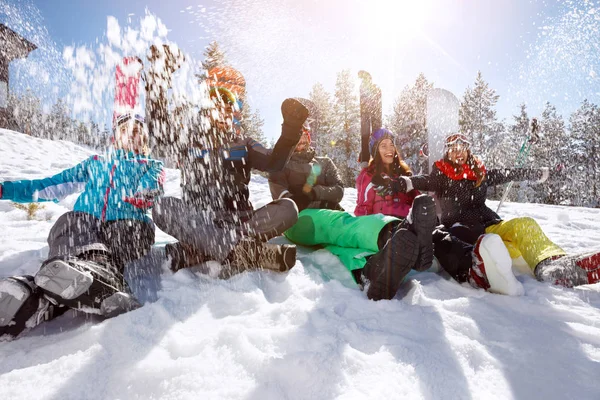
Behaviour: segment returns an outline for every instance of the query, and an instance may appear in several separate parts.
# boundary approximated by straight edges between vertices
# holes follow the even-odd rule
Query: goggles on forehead
[[[471,143],[465,135],[461,134],[455,134],[448,136],[446,139],[445,146],[448,147],[459,146],[466,147],[470,147]]]
[[[233,92],[226,88],[220,87],[211,87],[209,90],[209,96],[212,98],[218,98],[226,104],[234,106],[241,110],[243,103],[241,100],[237,99],[236,95]]]
[[[139,123],[143,125],[145,125],[145,121],[144,117],[138,114],[129,113],[125,113],[117,117],[116,121],[116,125],[119,126],[133,119],[134,121]]]

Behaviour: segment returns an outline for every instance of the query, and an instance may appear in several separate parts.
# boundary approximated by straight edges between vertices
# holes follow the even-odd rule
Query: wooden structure
[[[12,123],[13,118],[11,110],[8,109],[9,83],[9,65],[12,60],[16,58],[26,58],[31,51],[35,50],[37,46],[27,40],[3,24],[0,24],[0,128],[13,128]]]

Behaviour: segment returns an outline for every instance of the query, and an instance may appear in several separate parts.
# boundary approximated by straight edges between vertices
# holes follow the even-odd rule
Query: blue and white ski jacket
[[[57,201],[83,188],[83,192],[79,197],[74,207],[74,211],[89,213],[104,221],[131,219],[150,221],[145,208],[135,206],[127,201],[142,193],[162,191],[162,187],[164,180],[163,162],[120,150],[116,150],[105,156],[92,156],[73,167],[48,178],[32,180],[22,180],[2,183],[2,199],[25,203],[30,202]]]

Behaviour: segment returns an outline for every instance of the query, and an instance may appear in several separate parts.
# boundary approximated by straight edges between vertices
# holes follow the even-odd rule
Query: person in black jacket
[[[568,287],[596,282],[600,281],[600,252],[596,252],[567,256],[565,251],[548,238],[534,219],[527,217],[504,220],[485,204],[488,187],[514,181],[530,180],[542,183],[548,178],[549,172],[548,168],[529,169],[487,169],[481,160],[470,152],[470,141],[463,134],[454,134],[447,137],[445,145],[446,152],[444,158],[435,162],[431,174],[382,180],[379,190],[386,192],[405,191],[414,189],[435,192],[441,211],[441,222],[454,235],[467,242],[474,243],[482,233],[495,233],[502,238],[513,260],[522,257],[538,280],[548,281]]]
[[[302,126],[308,115],[308,110],[296,100],[286,99],[282,105],[283,123],[281,136],[272,150],[264,148],[260,143],[235,131],[233,123],[239,102],[234,93],[223,87],[211,87],[210,92],[214,107],[207,111],[205,118],[206,125],[193,135],[190,146],[182,150],[179,156],[179,165],[182,171],[182,198],[168,197],[162,198],[153,211],[153,219],[160,229],[178,239],[178,243],[166,246],[166,251],[171,260],[171,269],[175,271],[181,268],[193,266],[209,260],[214,260],[222,263],[221,277],[228,277],[235,273],[249,269],[267,269],[284,272],[293,267],[296,257],[296,246],[265,243],[271,238],[280,235],[297,221],[298,213],[296,205],[289,199],[278,199],[254,211],[249,199],[249,184],[252,170],[275,171],[284,167],[300,138]]]

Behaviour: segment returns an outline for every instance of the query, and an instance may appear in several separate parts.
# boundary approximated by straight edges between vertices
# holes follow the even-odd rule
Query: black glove
[[[271,155],[269,163],[266,169],[267,172],[274,172],[281,171],[291,156],[302,135],[302,126],[309,114],[308,109],[298,101],[294,99],[289,98],[283,101],[281,108],[282,114],[284,119],[281,136],[274,145]]]
[[[296,194],[291,196],[290,199],[294,201],[296,204],[299,211],[301,211],[307,208],[309,204],[313,201],[309,195],[307,194],[301,193],[303,194]]]
[[[284,100],[281,106],[281,110],[284,121],[283,123],[282,136],[290,134],[295,137],[294,133],[300,138],[302,132],[301,129],[303,124],[308,117],[309,113],[308,109],[298,101],[292,98],[289,98]]]
[[[305,194],[305,195],[310,193],[311,198],[314,199],[315,196],[314,189],[310,188],[310,190],[311,191],[307,192],[304,187],[308,185],[292,185],[288,187],[288,191],[293,195],[298,194]]]
[[[389,196],[398,193],[406,193],[407,189],[407,183],[403,177],[391,178],[386,175],[383,174],[379,175],[375,175],[372,180],[374,187],[375,192],[382,197]]]

